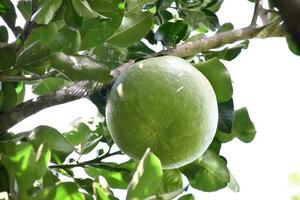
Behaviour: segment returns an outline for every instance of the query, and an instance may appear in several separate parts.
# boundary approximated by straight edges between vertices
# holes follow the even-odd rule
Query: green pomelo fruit
[[[218,120],[218,113],[216,97],[212,87],[207,79],[196,69],[188,62],[180,58],[172,56],[165,56],[147,59],[136,63],[118,77],[111,90],[106,107],[106,115],[107,125],[111,135],[115,142],[122,151],[133,159],[139,160],[148,146],[154,154],[158,156],[161,161],[163,168],[167,169],[178,168],[192,162],[203,154],[213,140],[216,131]]]

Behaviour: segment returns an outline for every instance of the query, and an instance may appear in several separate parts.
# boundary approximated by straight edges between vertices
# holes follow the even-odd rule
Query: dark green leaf
[[[246,108],[242,108],[235,111],[234,114],[233,122],[232,131],[230,134],[226,134],[220,131],[217,132],[216,137],[220,142],[225,143],[230,141],[236,137],[240,139],[242,141],[247,143],[251,142],[254,138],[256,132],[255,127],[249,116],[248,112]]]
[[[9,176],[8,172],[5,167],[1,164],[0,165],[0,181],[1,179],[0,184],[0,191],[5,191],[9,192]]]
[[[236,110],[234,114],[234,118],[232,130],[233,134],[242,141],[247,143],[252,141],[254,139],[255,135],[256,132],[255,127],[249,116],[248,112],[246,108],[241,108],[237,110]]]
[[[64,1],[65,5],[64,6],[64,19],[67,25],[72,28],[77,29],[81,28],[82,26],[82,24],[83,18],[79,16],[75,10],[71,1],[69,0],[68,1]]]
[[[230,100],[226,102],[218,103],[219,120],[218,121],[218,130],[223,132],[226,133],[231,133],[233,121],[234,115],[234,106],[233,101],[231,98]]]
[[[4,0],[2,1],[0,1],[0,14],[3,14],[9,11],[9,3],[8,2],[10,1]]]
[[[0,111],[4,111],[8,110],[16,105],[18,100],[18,95],[15,89],[15,85],[12,83],[2,83],[2,89],[1,89],[3,97],[2,98],[2,104],[0,108]]]
[[[0,71],[5,70],[11,68],[14,64],[15,66],[16,58],[16,50],[14,45],[10,44],[6,44],[0,43],[0,61],[1,59],[0,66]]]
[[[290,36],[286,36],[286,40],[288,45],[289,50],[296,55],[300,55],[300,50],[297,45],[293,38]]]
[[[29,136],[29,139],[32,144],[36,147],[38,147],[40,144],[47,143],[50,149],[53,150],[66,153],[68,154],[72,152],[74,149],[73,145],[59,132],[55,129],[51,127],[47,126],[40,126],[32,130],[32,132]]]
[[[114,45],[118,46],[125,47],[129,46],[137,42],[147,35],[151,29],[152,23],[152,14],[149,12],[138,12],[130,11],[126,13],[125,13],[120,26],[112,36],[108,38],[107,42]]]
[[[47,47],[43,46],[41,42],[40,41],[36,41],[22,51],[18,56],[16,62],[16,66],[18,67],[25,68],[27,69],[32,67],[33,68],[43,65],[44,65],[44,62],[47,62],[47,57],[48,59],[51,55],[51,50]]]
[[[80,80],[94,80],[102,82],[107,82],[112,79],[111,78],[109,70],[104,66],[100,64],[85,56],[68,56],[62,53],[55,53],[52,57],[51,62],[53,67],[59,71],[66,77],[71,80],[75,81]]]
[[[87,19],[101,18],[105,19],[106,17],[103,16],[95,11],[93,6],[89,4],[90,3],[86,0],[72,0],[72,5],[73,3],[74,8],[78,14],[80,16]]]
[[[127,199],[143,199],[151,195],[157,188],[162,178],[163,173],[160,161],[154,154],[150,152],[150,149],[147,149],[138,166],[128,187]]]
[[[44,176],[43,177],[43,188],[45,188],[55,186],[56,183],[60,181],[59,180],[57,176],[55,176],[51,170],[47,170]]]
[[[1,4],[3,5],[4,5],[5,9],[4,7],[5,12],[1,13],[1,5],[0,6],[0,15],[2,18],[13,32],[16,34],[16,30],[17,30],[15,26],[16,19],[17,15],[16,16],[15,8],[11,1],[9,0],[2,0]]]
[[[200,190],[209,192],[218,190],[223,188],[227,186],[227,185],[230,180],[230,174],[228,168],[227,170],[226,162],[224,158],[220,157],[212,151],[207,150],[202,157],[192,163],[185,166],[181,168],[182,173],[187,177],[191,186],[195,188]]]
[[[177,200],[195,200],[195,198],[193,194],[187,194],[182,196]]]
[[[178,20],[174,22],[167,22],[161,25],[155,34],[155,38],[157,41],[161,41],[165,46],[170,46],[174,45],[178,43],[183,39],[186,34],[188,28],[188,24],[184,21],[182,20]]]
[[[91,50],[89,53],[90,56],[98,62],[102,63],[109,67],[111,69],[113,69],[117,67],[123,63],[127,60],[127,49],[125,48],[118,47],[108,44],[104,43],[104,44]]]
[[[219,155],[222,144],[221,143],[218,139],[214,139],[210,145],[208,149],[215,153],[215,154]]]
[[[61,7],[63,0],[42,0],[44,1],[39,1],[41,2],[38,9],[35,14],[33,19],[36,23],[41,24],[47,24],[51,21],[55,14],[57,10]]]
[[[26,21],[27,20],[30,18],[32,12],[31,1],[25,0],[22,0],[18,1],[17,7]]]
[[[55,22],[54,24],[53,22],[43,26],[42,26],[32,29],[32,30],[25,43],[26,48],[27,47],[37,41],[40,41],[42,45],[47,46],[49,46],[53,41],[58,30],[58,27]]]
[[[140,13],[144,9],[146,5],[150,5],[154,3],[155,2],[157,1],[155,0],[126,0],[125,5],[126,3],[126,10],[127,12],[131,12]]]
[[[49,77],[51,78],[46,78],[42,80],[39,80],[37,84],[35,85],[33,85],[32,90],[33,93],[39,95],[43,95],[49,93],[49,92],[58,90],[64,87],[66,83],[66,81],[64,79],[60,78],[53,78]]]
[[[81,37],[79,32],[80,31],[71,29],[67,26],[63,26],[56,34],[54,39],[49,46],[54,52],[59,51],[63,52],[67,54],[73,54],[77,53],[81,45]]]
[[[85,190],[86,191],[90,194],[94,193],[93,192],[93,190],[92,183],[93,185],[93,180],[89,178],[79,179],[76,178],[75,181],[76,184],[79,185],[80,188]]]
[[[83,22],[83,26],[81,32],[82,40],[82,44],[81,48],[82,50],[98,46],[101,46],[117,29],[120,25],[122,20],[123,14],[123,10],[121,10],[117,7],[117,3],[116,2],[104,1],[90,1],[90,3],[94,10],[110,18],[108,20],[90,19],[85,19]]]
[[[241,52],[242,49],[247,49],[248,47],[249,41],[247,40],[231,48],[229,48],[227,47],[222,50],[218,51],[211,51],[204,53],[205,59],[211,59],[216,57],[220,59],[224,59],[225,60],[230,61],[237,57]]]
[[[0,26],[0,42],[6,43],[8,40],[8,32],[5,26]],[[1,57],[0,60],[2,60]]]
[[[148,56],[154,53],[156,53],[151,49],[147,46],[147,45],[142,42],[138,42],[132,45],[133,46],[128,47],[128,58],[130,59],[134,59],[134,60]]]
[[[155,193],[158,194],[162,194],[166,193],[173,192],[182,188],[183,186],[182,175],[180,170],[176,169],[172,170],[164,170],[163,173],[162,181],[161,182]]]
[[[101,168],[101,166],[97,167],[99,168],[93,167],[87,167],[86,166],[85,171],[89,176],[94,177],[103,176],[106,180],[110,186],[110,187],[115,188],[122,189],[126,189],[130,180],[130,175],[128,171],[122,171],[117,168],[116,169],[114,172],[113,167],[110,169]]]
[[[216,58],[211,59],[205,62],[198,63],[194,65],[200,72],[204,74],[204,75],[210,82],[216,94],[217,99],[219,103],[221,102],[225,102],[231,99],[233,92],[232,84],[230,74],[228,70],[226,69],[225,65]]]

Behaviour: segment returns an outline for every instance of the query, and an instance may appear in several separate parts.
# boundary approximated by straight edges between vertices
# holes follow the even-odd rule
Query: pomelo
[[[109,131],[113,139],[119,148],[132,159],[139,160],[147,148],[149,147],[154,154],[158,156],[161,161],[163,168],[168,169],[177,168],[192,162],[201,156],[209,146],[213,139],[216,131],[218,120],[218,110],[216,97],[212,87],[207,79],[196,69],[189,63],[183,59],[172,56],[165,56],[147,59],[137,62],[119,76],[115,82],[110,92],[106,107],[106,120]]]

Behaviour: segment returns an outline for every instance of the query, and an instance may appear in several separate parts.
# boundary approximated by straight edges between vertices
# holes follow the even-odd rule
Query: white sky
[[[300,58],[292,54],[288,49],[284,39],[251,40],[248,50],[244,51],[234,60],[230,62],[224,62],[230,71],[234,85],[234,99],[236,108],[246,106],[257,129],[257,133],[256,137],[252,143],[246,144],[236,140],[224,145],[221,154],[227,158],[229,168],[240,184],[240,193],[233,193],[229,189],[225,189],[212,193],[207,193],[195,191],[196,199],[215,200],[243,200],[264,199],[281,200],[290,199],[291,192],[293,192],[288,182],[288,174],[295,171],[300,173],[300,158],[299,154],[300,138],[299,122],[300,104]],[[67,123],[79,117],[91,117],[96,116],[97,112],[95,106],[83,99],[75,102],[47,109],[24,121],[15,127],[14,130],[28,130],[33,128],[38,125],[47,124],[62,130],[66,128]],[[237,29],[249,25],[252,15],[254,5],[245,0],[234,1],[230,0],[225,1],[218,15],[221,23],[232,22]]]

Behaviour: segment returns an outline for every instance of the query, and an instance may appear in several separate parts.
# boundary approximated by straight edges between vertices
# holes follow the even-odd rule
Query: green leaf
[[[25,92],[26,88],[24,82],[19,82],[15,83],[15,90],[17,94],[17,100],[16,104],[22,103],[23,101],[25,96]]]
[[[296,55],[300,55],[300,50],[293,38],[290,36],[286,36],[286,41],[288,45],[289,50]]]
[[[233,89],[230,74],[228,70],[226,69],[225,65],[216,58],[211,59],[205,62],[198,63],[194,65],[210,82],[215,92],[217,99],[218,103],[225,102],[231,99],[233,93]]]
[[[246,108],[241,108],[237,110],[236,110],[234,114],[234,118],[232,130],[233,134],[242,141],[248,143],[252,141],[254,139],[255,135],[256,132],[255,127],[249,116],[248,111]]]
[[[46,188],[38,192],[32,197],[30,198],[33,200],[49,199],[54,200],[83,200],[85,199],[84,194],[83,194],[77,190],[79,189],[78,187],[75,183],[71,182],[61,182],[63,183],[59,183],[55,186]]]
[[[200,190],[209,192],[216,191],[223,188],[227,186],[227,185],[230,180],[230,174],[228,168],[227,170],[226,162],[224,158],[220,157],[212,151],[208,150],[197,160],[192,163],[185,166],[181,168],[182,173],[187,177],[191,186],[195,188]]]
[[[16,104],[18,100],[18,94],[16,90],[15,89],[15,85],[12,83],[2,83],[2,88],[1,90],[3,95],[2,100],[2,104],[0,108],[0,111],[4,111],[8,110],[16,105]]]
[[[0,4],[0,14],[3,14],[9,11],[9,5],[7,0],[3,0],[5,1],[1,1]]]
[[[218,139],[215,138],[210,145],[208,149],[215,153],[215,154],[219,155],[221,148],[222,144],[221,143]]]
[[[85,19],[83,22],[83,26],[81,32],[82,39],[82,43],[81,50],[88,49],[93,47],[100,46],[117,30],[121,23],[123,15],[123,10],[120,10],[117,6],[117,2],[119,1],[90,1],[90,5],[94,8],[93,9],[109,18],[108,20],[90,19]]]
[[[242,49],[247,49],[248,47],[249,41],[247,40],[233,47],[229,48],[227,47],[222,50],[218,51],[209,51],[205,53],[204,52],[205,59],[211,59],[217,57],[217,58],[229,61],[233,60],[235,58],[241,53]]]
[[[8,32],[5,26],[0,26],[0,42],[6,43],[8,40]],[[0,59],[2,60],[1,57]]]
[[[30,18],[32,11],[31,1],[25,0],[19,0],[17,6],[17,7],[26,21]]]
[[[71,1],[69,0],[68,1],[64,1],[65,5],[64,6],[64,19],[67,25],[71,28],[78,29],[82,27],[83,19],[83,18],[79,16],[75,10]]]
[[[136,171],[133,176],[132,180],[128,186],[128,190],[126,199],[143,199],[149,196],[154,193],[159,184],[162,179],[163,174],[162,167],[160,161],[154,154],[150,152],[150,149],[147,149],[142,158],[138,166]]]
[[[95,182],[93,183],[93,187],[95,198],[95,200],[114,200],[117,198],[113,197],[113,196],[111,192],[106,190],[102,187],[101,186],[99,183]]]
[[[122,20],[122,22],[120,26],[112,36],[108,38],[107,42],[114,45],[122,47],[127,47],[137,42],[147,35],[151,29],[152,23],[152,14],[149,12],[133,12],[134,8],[130,13],[130,11],[126,13],[125,14]]]
[[[167,8],[171,6],[171,4],[176,0],[163,0],[165,1],[160,1],[158,7],[159,10],[163,11],[167,9]]]
[[[34,21],[39,24],[47,24],[51,21],[55,14],[57,10],[61,7],[63,0],[41,0],[38,9],[35,14],[33,18]]]
[[[229,31],[234,29],[234,27],[232,23],[227,23],[223,24],[220,28],[219,26],[217,33],[219,33]]]
[[[86,0],[72,0],[72,5],[73,3],[74,8],[78,14],[80,16],[87,19],[100,18],[106,19],[104,18],[107,18],[103,16],[92,9],[93,6],[90,6],[88,1]]]
[[[49,77],[51,78],[47,78],[40,80],[39,80],[37,84],[33,85],[32,90],[33,93],[37,95],[43,95],[53,91],[56,91],[64,87],[66,83],[66,81],[64,79],[60,78],[55,78]]]
[[[53,67],[63,74],[64,76],[73,81],[84,80],[94,80],[102,82],[107,82],[111,80],[110,72],[106,67],[101,64],[96,62],[89,58],[85,56],[68,56],[62,53],[55,53],[52,57],[51,62]]]
[[[26,194],[26,192],[29,188],[33,187],[33,183],[38,179],[44,175],[47,170],[47,167],[50,160],[51,154],[50,150],[47,146],[43,144],[38,147],[35,153],[33,148],[30,144],[24,143],[20,144],[16,144],[12,142],[6,142],[6,155],[3,154],[3,162],[6,167],[11,175],[16,177],[21,194]]]
[[[64,135],[74,146],[77,145],[81,143],[85,143],[86,140],[91,132],[90,128],[84,123],[80,122],[73,125],[72,130],[66,133],[64,133]]]
[[[31,133],[28,138],[30,142],[35,146],[33,147],[38,147],[40,144],[47,143],[50,149],[53,150],[66,153],[68,154],[75,150],[72,144],[59,132],[55,129],[51,127],[47,126],[40,126],[34,129],[33,129]]]
[[[15,24],[17,16],[16,13],[15,8],[11,1],[9,0],[2,0],[0,7],[1,7],[1,5],[4,7],[3,12],[0,11],[0,15],[2,18],[13,32],[17,31],[16,30]],[[0,9],[1,11],[1,8]]]
[[[22,51],[18,56],[16,62],[16,67],[25,68],[25,69],[36,68],[36,67],[44,65],[47,60],[51,55],[52,51],[48,47],[41,45],[43,44],[39,41],[36,41]]]
[[[177,200],[195,200],[195,198],[193,194],[187,194],[182,196]]]
[[[53,174],[53,171],[49,170],[47,170],[43,177],[43,188],[45,188],[55,186],[56,183],[60,181],[58,178],[58,177]]]
[[[134,12],[139,13],[144,10],[145,6],[148,5],[152,4],[158,0],[125,0],[126,10],[128,12]]]
[[[16,52],[15,45],[11,44],[6,44],[0,43],[0,61],[1,59],[0,66],[0,71],[5,70],[11,68],[14,64],[15,66],[16,58]]]
[[[135,60],[141,58],[146,57],[150,55],[156,53],[151,49],[147,46],[147,45],[140,41],[136,43],[129,47],[128,48],[128,57],[129,59],[133,59]]]
[[[54,52],[59,51],[63,52],[67,54],[73,54],[77,53],[81,45],[81,37],[79,32],[80,31],[71,29],[67,26],[64,26],[59,30],[55,36],[54,40],[52,42],[49,46]]]
[[[27,47],[33,44],[34,42],[39,41],[40,41],[42,45],[47,46],[49,46],[53,41],[56,35],[58,30],[58,25],[57,27],[56,23],[52,22],[44,26],[42,26],[32,29],[32,30],[25,43],[26,48]]]
[[[170,192],[162,194],[154,195],[151,196],[145,199],[146,200],[171,200],[176,199],[174,198],[178,196],[182,193],[187,190],[187,187],[186,187],[184,188],[183,188]]]
[[[89,176],[94,177],[103,176],[106,180],[110,186],[110,187],[120,189],[126,189],[130,180],[130,174],[129,172],[124,170],[120,170],[120,168],[116,167],[116,169],[114,172],[113,167],[109,169],[103,168],[102,169],[100,165],[99,167],[87,167],[86,166],[85,171]]]
[[[248,112],[246,108],[240,108],[234,112],[233,124],[231,133],[229,134],[224,133],[220,131],[217,131],[216,137],[220,142],[225,143],[230,141],[236,137],[240,139],[242,141],[247,143],[251,142],[254,138],[256,132],[255,127],[249,116]]]
[[[110,68],[111,69],[113,69],[126,62],[127,58],[127,49],[125,48],[118,47],[108,44],[104,43],[104,44],[91,50],[89,53],[89,57],[90,56],[98,62],[100,62],[104,64]]]
[[[234,116],[234,106],[233,101],[231,98],[230,100],[226,102],[218,103],[218,111],[219,115],[218,124],[218,130],[223,132],[226,133],[231,133],[232,129],[233,120]]]
[[[185,21],[181,20],[178,20],[174,22],[167,22],[163,24],[160,26],[155,34],[155,38],[157,41],[161,41],[165,46],[170,46],[174,45],[178,43],[183,39],[186,34],[188,29],[188,25]]]
[[[162,180],[155,193],[158,194],[162,194],[166,193],[173,192],[182,188],[183,186],[182,175],[180,170],[176,169],[172,170],[164,170]]]

